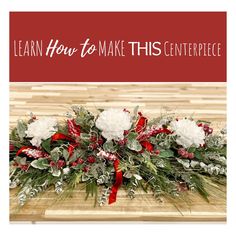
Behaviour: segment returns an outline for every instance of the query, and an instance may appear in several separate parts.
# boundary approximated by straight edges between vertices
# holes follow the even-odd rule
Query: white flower
[[[30,141],[33,146],[39,147],[42,141],[47,139],[57,132],[58,128],[57,127],[57,123],[56,119],[52,118],[43,118],[36,120],[28,125],[28,130],[26,131],[25,132],[28,138],[29,137],[33,139]]]
[[[196,122],[193,121],[188,119],[181,119],[183,120],[173,121],[170,124],[171,129],[174,131],[174,135],[178,135],[177,136],[176,142],[186,148],[190,147],[191,146],[199,147],[199,145],[204,144],[205,134],[202,128],[197,126]]]
[[[102,130],[102,136],[108,140],[108,141],[113,139],[115,140],[119,140],[124,138],[124,130],[129,130],[131,127],[131,118],[129,113],[124,111],[120,109],[109,109],[100,113],[99,117],[96,121],[96,127],[101,130]]]

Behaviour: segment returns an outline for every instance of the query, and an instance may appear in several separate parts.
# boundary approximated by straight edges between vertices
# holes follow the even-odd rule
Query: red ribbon
[[[71,157],[73,153],[75,148],[80,145],[77,143],[75,144],[70,144],[68,147],[69,157]]]
[[[73,142],[74,142],[74,139],[64,134],[60,133],[55,133],[51,138],[52,143],[53,141],[62,140],[67,140]]]
[[[16,156],[18,156],[23,153],[24,154],[28,157],[31,158],[47,158],[50,156],[47,153],[32,146],[24,146],[22,147],[17,151]]]
[[[148,151],[151,152],[154,150],[154,146],[148,141],[143,141],[139,143]]]
[[[114,162],[114,167],[116,175],[116,180],[113,186],[112,187],[111,194],[110,192],[109,199],[109,204],[111,204],[115,202],[116,202],[116,200],[118,189],[121,185],[122,184],[122,180],[123,176],[122,171],[120,171],[118,170],[119,164],[119,159],[116,159]]]
[[[81,131],[79,130],[81,129],[79,125],[77,125],[74,119],[70,120],[67,120],[68,132],[70,136],[76,137],[80,136]]]
[[[168,129],[166,128],[161,128],[159,129],[158,129],[156,133],[158,134],[162,133],[169,134],[173,133]]]
[[[17,151],[16,156],[18,156],[22,153],[24,153],[29,150],[32,149],[36,149],[34,147],[24,146],[22,147]]]
[[[61,133],[57,133],[55,134],[51,137],[51,141],[63,140],[67,140],[71,142],[72,142],[68,147],[69,157],[71,157],[74,151],[74,150],[78,145],[79,147],[79,143],[75,143],[75,140],[72,138],[68,136]]]
[[[139,119],[136,125],[135,131],[138,133],[139,133],[145,130],[147,123],[148,119],[147,118],[143,116],[141,112],[138,113],[140,118]]]

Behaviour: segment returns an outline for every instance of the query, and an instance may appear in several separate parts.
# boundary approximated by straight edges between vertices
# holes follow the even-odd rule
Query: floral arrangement
[[[100,110],[96,117],[83,107],[73,106],[73,115],[68,113],[65,122],[59,124],[55,118],[43,118],[37,119],[33,114],[28,121],[19,120],[16,127],[11,131],[10,138],[10,188],[18,188],[18,201],[20,206],[24,205],[29,199],[50,188],[54,188],[57,194],[73,193],[73,189],[80,187],[86,189],[86,197],[95,196],[95,203],[102,205],[108,202],[110,204],[115,202],[119,187],[125,188],[129,197],[134,199],[137,188],[141,188],[145,191],[152,191],[155,197],[159,200],[163,197],[177,198],[189,191],[194,191],[199,193],[208,201],[208,195],[207,186],[217,186],[226,184],[226,130],[224,129],[214,135],[209,123],[204,121],[195,121],[191,118],[178,119],[172,115],[166,114],[154,119],[150,120],[135,108],[132,113],[126,109],[116,109]]]

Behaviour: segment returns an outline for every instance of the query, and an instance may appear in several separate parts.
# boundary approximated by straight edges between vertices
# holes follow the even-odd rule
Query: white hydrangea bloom
[[[179,136],[177,137],[176,142],[186,148],[188,148],[191,146],[199,147],[199,145],[204,144],[205,134],[202,128],[197,126],[196,122],[188,119],[183,119],[176,121],[172,121],[170,124],[171,129],[174,131],[174,135],[175,135]]]
[[[132,124],[131,121],[131,117],[129,113],[124,111],[120,109],[113,109],[111,108],[100,113],[100,114],[96,121],[96,127],[101,130],[102,130],[102,136],[108,140],[108,141],[113,139],[115,140],[119,140],[124,138],[124,130],[128,130],[130,129]]]
[[[57,132],[58,128],[57,127],[57,120],[53,118],[43,118],[36,120],[28,125],[28,128],[25,132],[27,136],[25,136],[33,139],[30,141],[32,145],[38,147],[40,146],[42,141],[47,139]]]

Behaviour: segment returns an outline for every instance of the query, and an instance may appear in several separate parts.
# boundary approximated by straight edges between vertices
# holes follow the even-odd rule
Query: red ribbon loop
[[[51,137],[51,141],[63,140],[67,140],[73,142],[74,142],[74,139],[64,134],[60,133],[56,133]]]
[[[122,171],[120,171],[118,170],[119,164],[119,159],[116,159],[114,162],[114,167],[116,175],[116,180],[113,186],[112,187],[111,194],[110,192],[109,199],[109,204],[111,204],[115,202],[116,202],[116,200],[118,189],[121,186],[123,177]]]
[[[139,119],[136,125],[135,131],[138,133],[143,132],[146,128],[147,123],[148,119],[147,118],[143,116],[141,112],[139,112],[138,115],[139,115]]]
[[[23,153],[24,154],[28,157],[31,158],[47,158],[50,156],[47,153],[32,146],[24,146],[22,147],[17,151],[16,156],[18,156]]]

